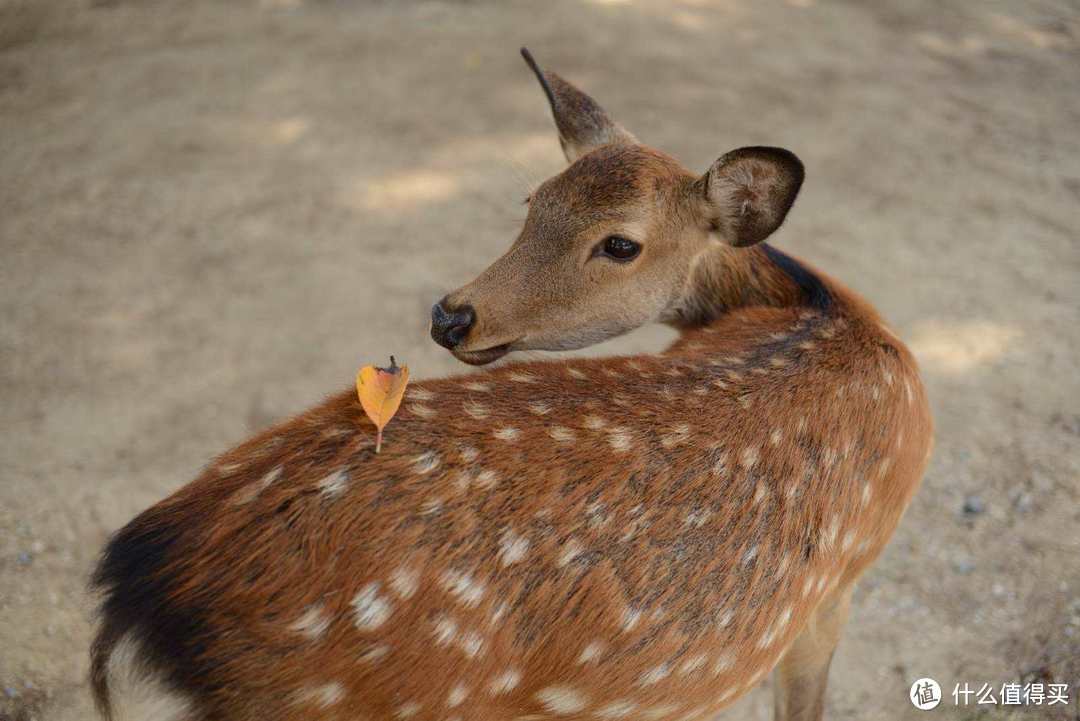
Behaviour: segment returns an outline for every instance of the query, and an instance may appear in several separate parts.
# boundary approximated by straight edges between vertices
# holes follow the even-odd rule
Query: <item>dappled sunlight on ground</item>
[[[458,193],[461,185],[460,178],[450,173],[433,170],[417,170],[401,173],[397,173],[383,179],[374,181],[357,181],[345,189],[344,199],[347,205],[360,210],[390,211],[397,212],[411,209],[419,205],[446,200]]]
[[[970,371],[980,366],[994,362],[1004,356],[1023,335],[1020,328],[1010,325],[988,321],[952,322],[945,320],[931,320],[918,323],[912,330],[908,339],[908,345],[926,372],[955,374]]]

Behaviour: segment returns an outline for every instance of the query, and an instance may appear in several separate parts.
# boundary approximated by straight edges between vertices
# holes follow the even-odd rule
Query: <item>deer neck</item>
[[[804,307],[819,311],[827,311],[834,302],[834,288],[832,283],[800,261],[762,242],[754,247],[741,249],[723,245],[714,246],[700,256],[692,269],[682,301],[666,321],[677,328],[688,329],[706,325],[736,310],[755,307],[791,308]]]

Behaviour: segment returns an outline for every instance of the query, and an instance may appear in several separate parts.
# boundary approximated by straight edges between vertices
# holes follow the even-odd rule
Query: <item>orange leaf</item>
[[[372,366],[365,366],[358,372],[356,381],[358,397],[365,412],[377,428],[376,453],[381,449],[383,429],[396,413],[400,405],[408,380],[408,366],[397,366],[392,355],[390,368],[379,368]]]

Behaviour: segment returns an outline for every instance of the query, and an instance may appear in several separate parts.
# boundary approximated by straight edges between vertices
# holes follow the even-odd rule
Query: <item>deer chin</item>
[[[459,360],[467,364],[478,366],[485,365],[495,361],[507,355],[512,349],[512,343],[506,343],[479,350],[474,350],[468,351],[456,349],[451,350],[452,355]]]

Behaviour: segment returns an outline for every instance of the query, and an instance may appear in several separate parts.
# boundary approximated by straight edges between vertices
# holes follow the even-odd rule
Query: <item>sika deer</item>
[[[526,54],[549,99],[570,166],[533,193],[524,227],[505,257],[433,309],[432,336],[463,361],[482,365],[514,350],[582,347],[656,320],[681,328],[681,338],[661,355],[512,364],[462,377],[414,383],[379,455],[373,453],[374,432],[350,390],[215,459],[196,481],[138,516],[111,539],[94,580],[104,596],[102,625],[93,650],[93,687],[105,716],[123,699],[138,718],[204,721],[343,719],[441,721],[576,719],[705,720],[777,669],[776,718],[820,719],[828,668],[855,581],[882,550],[919,483],[931,448],[931,419],[914,359],[868,304],[838,283],[761,242],[781,224],[801,185],[804,169],[793,154],[775,148],[745,148],[723,155],[701,178],[631,137],[590,99],[554,74],[541,72]]]

